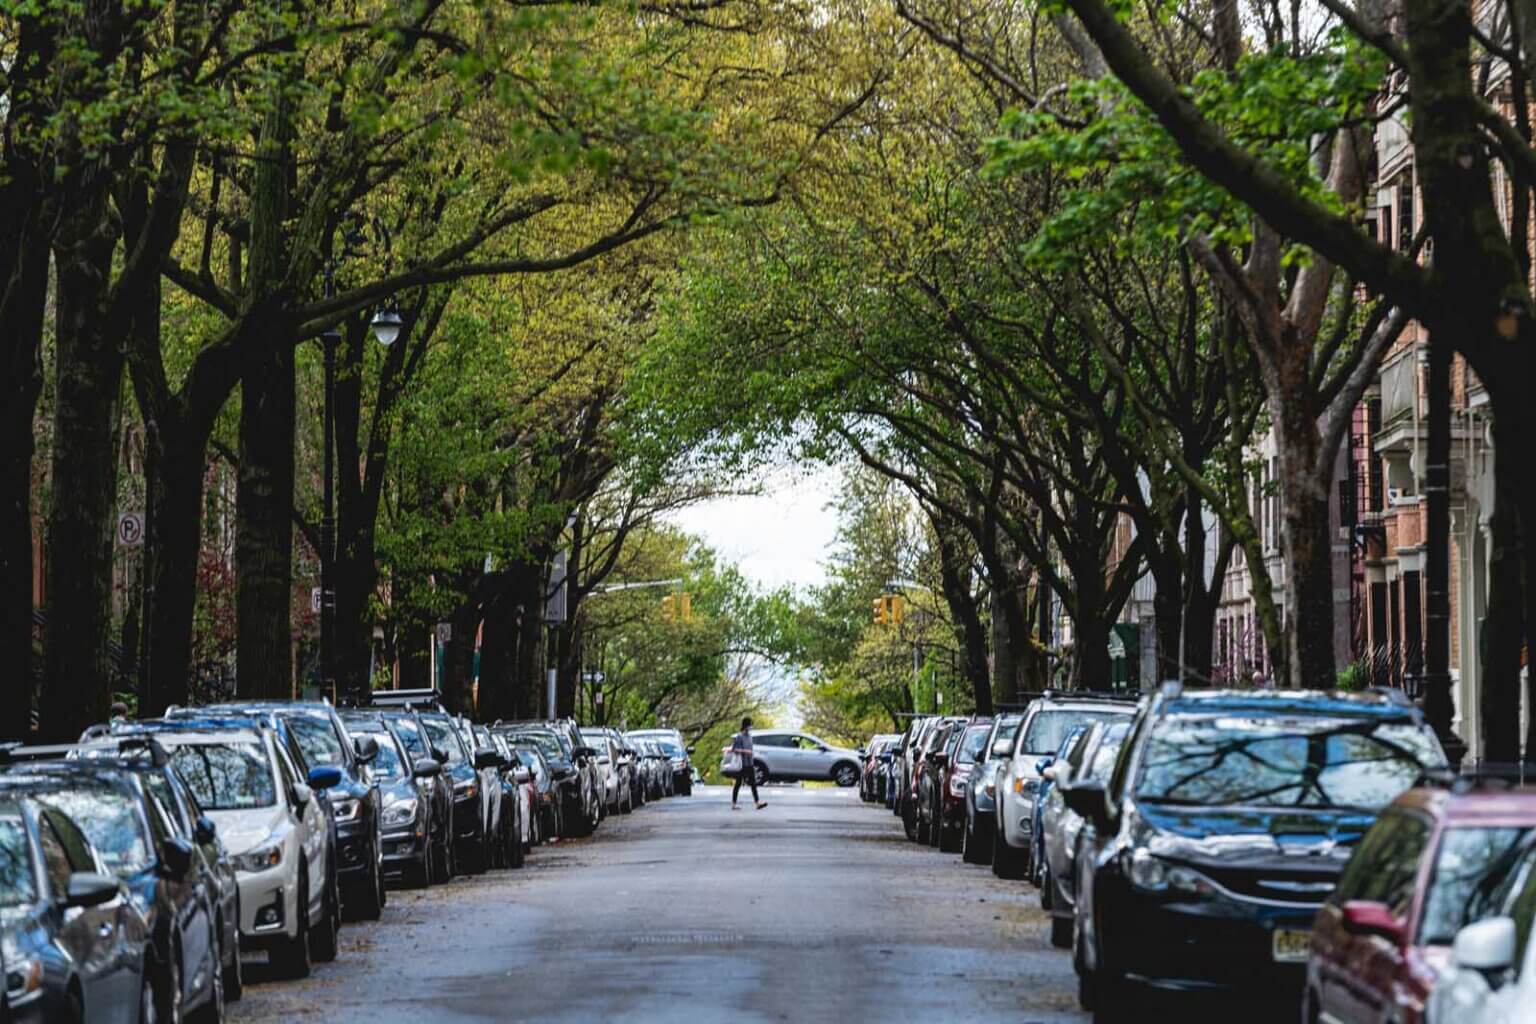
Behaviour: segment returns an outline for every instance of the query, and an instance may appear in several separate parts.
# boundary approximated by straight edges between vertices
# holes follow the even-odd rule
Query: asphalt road
[[[898,820],[883,808],[861,804],[853,790],[781,788],[765,790],[768,809],[730,811],[728,790],[703,786],[690,798],[673,798],[606,821],[593,838],[539,848],[522,870],[494,872],[424,891],[392,891],[382,922],[345,926],[339,958],[302,982],[266,981],[258,958],[247,962],[247,995],[229,1013],[233,1022],[315,1020],[377,1024],[501,1020],[569,1022],[728,1020],[733,1022],[907,1020],[1080,1021],[1069,956],[1052,948],[1034,890],[905,840]]]

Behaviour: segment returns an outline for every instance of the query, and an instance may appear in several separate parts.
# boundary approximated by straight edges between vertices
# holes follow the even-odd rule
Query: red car
[[[1332,894],[1316,916],[1310,947],[1303,1020],[1355,1024],[1418,1024],[1439,971],[1449,963],[1452,943],[1459,929],[1493,910],[1485,905],[1493,897],[1536,826],[1536,788],[1514,789],[1495,781],[1459,778],[1446,788],[1417,788],[1400,795],[1363,836]]]
[[[956,727],[946,748],[943,763],[936,765],[936,786],[932,796],[933,806],[931,814],[930,843],[945,852],[960,852],[965,819],[965,800],[966,788],[991,728],[991,718],[977,718],[968,725]]]

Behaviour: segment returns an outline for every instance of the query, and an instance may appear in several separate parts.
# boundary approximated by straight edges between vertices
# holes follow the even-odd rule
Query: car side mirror
[[[1037,775],[1044,775],[1046,770],[1054,763],[1055,759],[1053,756],[1046,756],[1039,759],[1035,764],[1035,771]]]
[[[422,758],[415,761],[413,765],[413,776],[418,779],[435,777],[441,774],[442,766],[440,762],[431,758]]]
[[[194,824],[194,838],[197,843],[204,845],[212,843],[217,835],[216,823],[205,815],[199,817]]]
[[[934,752],[927,755],[927,761],[937,767],[943,768],[948,762],[948,755],[940,752]]]
[[[1517,944],[1517,931],[1515,921],[1506,915],[1484,919],[1464,927],[1456,934],[1453,945],[1453,957],[1458,967],[1483,971],[1496,971],[1508,969],[1514,962]]]
[[[1400,946],[1404,937],[1404,923],[1384,904],[1377,901],[1351,900],[1344,903],[1342,909],[1342,923],[1345,931],[1354,935],[1379,937]]]
[[[290,790],[290,799],[295,808],[301,810],[307,806],[314,796],[311,788],[303,783],[294,782]]]
[[[519,768],[523,766],[523,762],[520,756],[515,753],[511,753],[506,759],[506,764],[513,768]]]
[[[576,747],[574,753],[577,757],[594,758],[599,755],[596,749],[588,746]]]
[[[447,763],[449,759],[447,751],[440,747],[435,746],[431,748],[431,758],[442,764]]]
[[[695,751],[695,746],[690,745],[685,748],[685,753],[692,755]]]
[[[360,761],[365,764],[373,763],[379,752],[379,746],[377,740],[369,736],[362,736],[353,739],[354,749]]]
[[[868,756],[867,750],[862,747],[856,749],[855,753],[856,752],[861,759]]]
[[[93,872],[75,872],[69,876],[63,896],[63,905],[70,908],[84,908],[102,905],[119,896],[119,886],[116,879],[104,874]]]
[[[309,770],[306,781],[309,787],[314,790],[325,790],[339,785],[343,777],[341,770],[334,766],[319,766]]]
[[[1064,788],[1062,794],[1067,807],[1085,820],[1093,824],[1097,831],[1105,831],[1110,822],[1104,783],[1094,780],[1084,780],[1076,785]]]
[[[1001,739],[994,742],[991,748],[991,758],[1005,758],[1010,756],[1012,752],[1012,745],[1010,740],[1005,739]]]
[[[158,869],[161,876],[178,881],[184,879],[190,870],[193,858],[193,847],[186,840],[179,837],[173,837],[166,840],[161,847]]]
[[[482,747],[475,751],[473,764],[477,770],[502,767],[505,762],[501,755],[491,747]]]

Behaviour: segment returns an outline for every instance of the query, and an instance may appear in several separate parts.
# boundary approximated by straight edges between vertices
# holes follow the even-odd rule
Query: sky
[[[749,579],[765,589],[788,585],[801,589],[824,582],[826,562],[837,528],[836,515],[829,506],[836,493],[840,477],[838,468],[783,466],[766,471],[759,479],[756,494],[719,498],[682,509],[670,518],[677,526],[702,538],[725,559],[736,563]]]

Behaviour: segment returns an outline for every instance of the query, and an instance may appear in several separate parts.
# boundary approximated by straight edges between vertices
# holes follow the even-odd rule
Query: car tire
[[[834,782],[841,788],[847,788],[857,785],[860,780],[861,774],[857,765],[849,762],[840,762],[833,767],[831,775]]]
[[[376,864],[369,876],[354,885],[354,891],[344,903],[349,914],[355,915],[357,919],[374,921],[379,920],[382,915],[383,906],[380,894],[382,887],[381,873]]]
[[[239,1001],[243,995],[243,969],[241,953],[241,937],[237,926],[233,933],[234,950],[228,967],[223,968],[224,978],[223,982],[226,1001]],[[222,935],[222,921],[218,927]]]
[[[756,781],[758,786],[766,785],[770,780],[770,774],[767,765],[763,762],[755,759],[753,769]]]
[[[407,866],[402,873],[402,882],[407,888],[422,889],[430,886],[433,872],[433,853],[429,842],[419,860]]]
[[[1051,920],[1050,935],[1050,944],[1056,949],[1072,949],[1074,928],[1072,918],[1052,916]]]
[[[180,1024],[184,1020],[183,997],[182,987],[183,983],[180,944],[172,939],[167,963],[159,965],[156,1000],[157,1020],[166,1024]]]
[[[310,951],[312,959],[318,962],[330,962],[335,960],[338,954],[339,931],[340,919],[334,884],[328,884],[322,908],[324,917],[318,928],[312,929],[310,933]]]
[[[208,999],[191,1018],[200,1024],[224,1024],[226,1012],[226,991],[222,966],[220,947],[217,931],[211,937],[212,941],[210,949],[215,951],[215,969],[211,971]]]
[[[156,1011],[155,990],[152,971],[153,965],[152,955],[146,950],[143,963],[139,1011],[139,1024],[159,1024]],[[68,1005],[66,1020],[72,1023],[83,1019],[83,1008],[78,991],[71,989],[69,994]]]
[[[526,853],[522,841],[520,823],[514,823],[512,830],[508,833],[505,848],[507,852],[505,860],[507,865],[510,869],[520,869],[524,866]]]
[[[992,869],[997,877],[1010,880],[1022,880],[1025,876],[1023,856],[1006,842],[1001,829],[994,827]]]
[[[945,829],[941,821],[938,829],[939,837],[938,847],[941,852],[948,853],[957,853],[961,851],[962,843],[962,831],[958,829]]]
[[[963,862],[973,864],[981,864],[986,862],[984,858],[980,856],[980,843],[975,831],[973,819],[968,818],[962,830],[961,843],[961,853]]]
[[[272,949],[270,956],[271,965],[278,975],[287,979],[301,979],[310,976],[312,965],[309,942],[309,929],[307,900],[308,896],[306,887],[301,883],[296,898],[297,927],[295,936],[286,939]],[[299,871],[302,878],[307,871],[301,861]]]
[[[917,817],[911,800],[902,800],[902,808],[901,815],[906,836],[910,840],[915,842],[918,838],[917,829]]]
[[[1053,877],[1049,869],[1049,862],[1040,857],[1041,867],[1039,874],[1039,900],[1041,909],[1049,912],[1053,909],[1054,899],[1054,886]]]
[[[928,844],[932,848],[940,848],[942,841],[942,826],[936,799],[930,805],[929,811]]]

